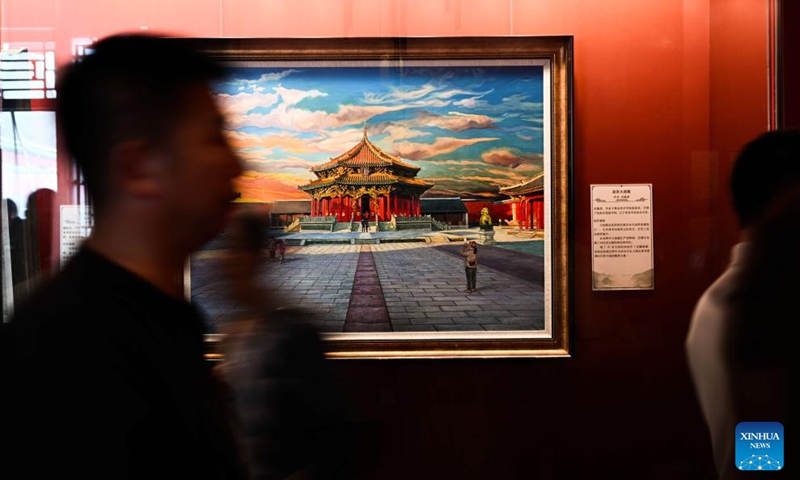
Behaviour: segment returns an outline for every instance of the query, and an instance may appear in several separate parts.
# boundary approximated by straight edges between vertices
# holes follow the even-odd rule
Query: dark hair
[[[110,155],[114,146],[129,139],[145,139],[158,141],[164,138],[182,111],[186,87],[211,81],[222,77],[222,68],[184,45],[178,40],[144,34],[123,34],[105,38],[95,44],[91,53],[67,66],[59,80],[56,112],[58,121],[71,157],[83,175],[89,197],[98,213],[108,195],[106,178],[109,172]]]
[[[761,216],[772,201],[792,186],[800,183],[800,130],[792,129],[788,130],[772,131],[764,133],[747,144],[737,157],[731,176],[731,189],[734,209],[738,217],[740,228],[750,227]]]

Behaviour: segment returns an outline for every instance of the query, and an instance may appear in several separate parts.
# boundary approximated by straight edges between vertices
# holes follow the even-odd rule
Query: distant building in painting
[[[466,226],[468,223],[467,208],[462,199],[458,197],[452,198],[425,198],[421,199],[421,215],[429,215],[437,221],[451,225],[461,225]]]
[[[308,200],[280,200],[274,202],[271,207],[270,214],[270,226],[276,227],[281,226],[281,227],[289,225],[293,222],[301,217],[310,215],[311,211],[311,202]]]
[[[532,230],[544,228],[544,174],[541,173],[530,179],[520,183],[499,189],[500,193],[508,196],[513,200],[512,207],[512,223],[516,223],[521,229],[528,229]]]
[[[399,158],[386,153],[373,144],[368,138],[365,126],[363,139],[348,151],[310,170],[319,178],[297,188],[311,195],[311,217],[335,216],[338,221],[360,220],[365,215],[371,220],[388,221],[393,216],[421,216],[420,196],[434,185],[416,178],[420,168],[404,162]]]

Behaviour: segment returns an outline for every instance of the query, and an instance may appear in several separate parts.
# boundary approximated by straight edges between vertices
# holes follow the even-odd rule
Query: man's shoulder
[[[86,286],[84,278],[71,272],[60,272],[43,283],[23,301],[18,305],[12,318],[13,322],[50,316],[68,314],[81,307],[84,303]]]
[[[705,290],[695,305],[690,322],[686,340],[686,347],[690,354],[694,351],[696,356],[699,351],[708,349],[710,345],[720,342],[730,323],[737,313],[736,301],[741,284],[742,269],[736,265],[732,265]]]
[[[692,317],[694,321],[710,315],[717,316],[725,313],[735,296],[735,292],[739,284],[738,278],[738,274],[736,269],[729,268],[721,275],[706,289],[698,300],[695,306]]]
[[[89,258],[77,258],[68,264],[59,272],[42,284],[16,308],[11,320],[19,336],[40,338],[44,336],[64,335],[68,337],[75,337],[89,333],[96,335],[98,325],[106,323],[107,318],[115,318],[115,326],[124,324],[125,313],[137,308],[133,299],[126,299],[124,290],[119,287],[126,282],[120,282],[123,273],[115,273],[113,266],[99,265],[100,260]]]

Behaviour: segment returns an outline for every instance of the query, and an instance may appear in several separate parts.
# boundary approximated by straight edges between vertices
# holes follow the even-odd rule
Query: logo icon
[[[735,461],[737,470],[748,471],[772,471],[784,469],[784,426],[778,422],[740,422],[736,428]]]

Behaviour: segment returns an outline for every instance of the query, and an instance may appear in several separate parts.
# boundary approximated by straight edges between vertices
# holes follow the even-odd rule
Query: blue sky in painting
[[[524,181],[541,171],[543,148],[543,75],[541,66],[465,67],[436,67],[272,68],[231,68],[227,79],[216,86],[217,97],[226,115],[231,141],[244,160],[246,171],[240,182],[244,200],[269,201],[277,199],[309,198],[296,187],[315,178],[310,168],[348,150],[362,138],[365,124],[371,141],[385,151],[421,168],[418,177],[436,184],[426,196],[484,196],[496,194],[499,187]]]

